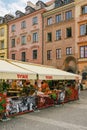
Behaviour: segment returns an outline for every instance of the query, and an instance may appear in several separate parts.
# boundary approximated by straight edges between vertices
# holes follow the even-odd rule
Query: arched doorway
[[[72,56],[68,56],[65,60],[64,62],[63,69],[68,72],[75,73],[79,72],[78,71],[77,66],[77,62],[76,58]]]

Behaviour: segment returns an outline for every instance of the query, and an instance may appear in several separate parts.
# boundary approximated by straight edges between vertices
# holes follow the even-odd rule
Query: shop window
[[[82,74],[82,78],[83,80],[87,80],[87,72],[83,72]]]
[[[52,58],[52,50],[48,50],[47,53],[47,60],[51,60]]]
[[[15,54],[12,54],[12,59],[15,60]]]
[[[33,50],[33,59],[37,59],[37,50]]]
[[[26,61],[26,53],[24,52],[22,52],[21,56],[21,60],[24,61]]]

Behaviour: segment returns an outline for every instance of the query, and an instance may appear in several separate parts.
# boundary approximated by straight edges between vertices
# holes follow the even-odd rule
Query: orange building
[[[43,44],[44,52],[44,64],[49,65],[55,66],[55,67],[66,70],[67,71],[75,73],[78,72],[77,61],[78,51],[77,46],[75,29],[76,25],[76,14],[75,10],[76,10],[75,4],[76,4],[74,0],[71,0],[60,2],[60,0],[55,0],[54,4],[54,8],[48,11],[43,14],[44,22],[44,40]]]

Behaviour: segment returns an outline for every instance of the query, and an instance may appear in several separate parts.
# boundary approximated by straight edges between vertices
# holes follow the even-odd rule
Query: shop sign
[[[53,77],[51,76],[46,76],[46,79],[53,79]]]
[[[17,74],[17,78],[20,79],[28,79],[28,75],[26,74]]]

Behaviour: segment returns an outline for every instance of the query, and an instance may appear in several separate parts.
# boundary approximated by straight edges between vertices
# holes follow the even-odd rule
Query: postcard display
[[[34,96],[30,96],[26,97],[14,98],[7,98],[7,102],[8,102],[6,106],[6,112],[7,116],[10,116],[19,114],[27,112],[34,111],[35,108],[36,110],[36,97]]]

